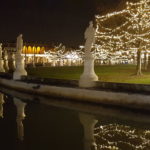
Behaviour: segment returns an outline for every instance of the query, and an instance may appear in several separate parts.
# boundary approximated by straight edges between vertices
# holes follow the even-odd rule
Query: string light
[[[106,53],[106,51],[108,55],[111,55],[111,53],[114,53],[114,56],[112,56],[112,60],[117,55],[116,51],[121,51],[123,54],[123,51],[127,51],[134,56],[136,53],[140,52],[141,54],[145,52],[145,51],[149,52],[150,48],[150,0],[140,0],[139,2],[135,3],[131,3],[127,2],[126,4],[126,8],[124,10],[107,14],[102,16],[98,15],[95,16],[96,22],[97,24],[96,29],[96,33],[95,37],[96,39],[95,50],[96,54],[95,55],[101,51],[101,52]],[[121,21],[120,25],[112,25],[110,22],[113,20],[118,19],[117,17],[121,18]],[[131,58],[131,55],[127,57]]]

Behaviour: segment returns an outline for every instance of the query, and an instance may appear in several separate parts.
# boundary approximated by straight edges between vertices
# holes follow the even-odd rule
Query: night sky
[[[79,45],[84,43],[84,32],[87,26],[88,26],[88,22],[94,18],[94,15],[99,13],[101,14],[106,12],[109,10],[115,9],[119,5],[122,0],[2,0],[0,6],[0,12],[1,16],[0,20],[0,41],[15,41],[18,34],[21,33],[23,34],[24,41],[29,42],[35,41],[40,42],[53,43],[51,42],[57,43],[61,42],[67,46],[75,47]]]

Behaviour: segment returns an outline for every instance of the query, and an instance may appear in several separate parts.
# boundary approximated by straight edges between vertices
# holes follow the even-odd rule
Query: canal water
[[[134,110],[123,108],[85,103],[84,104],[71,101],[72,100],[59,99],[55,99],[51,97],[41,97],[34,95],[30,95],[13,91],[9,89],[0,88],[0,145],[1,149],[8,150],[150,150],[150,112],[148,111]]]

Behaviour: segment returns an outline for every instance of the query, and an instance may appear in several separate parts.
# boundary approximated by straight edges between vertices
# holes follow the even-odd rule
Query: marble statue
[[[90,20],[89,26],[86,30],[84,34],[85,40],[86,38],[85,47],[85,54],[90,55],[92,45],[95,41],[95,30],[93,26],[93,22],[91,21]]]
[[[17,38],[16,46],[17,50],[17,52],[20,52],[20,54],[23,48],[23,41],[22,34],[20,34]]]
[[[2,43],[0,43],[0,72],[5,72],[4,65],[4,61],[2,57]]]
[[[16,64],[15,59],[15,55],[16,54],[12,53],[10,55],[9,62],[10,60],[9,66],[9,70],[10,72],[14,72],[16,68],[16,66],[15,62]]]
[[[27,75],[27,71],[25,69],[25,65],[24,58],[21,54],[23,47],[23,43],[22,34],[20,34],[17,38],[16,46],[17,50],[15,57],[15,63],[16,61],[15,65],[16,63],[16,68],[13,74],[13,79],[16,80],[20,80],[21,78],[21,76],[26,75]]]
[[[8,58],[8,54],[6,50],[4,52],[4,66],[5,72],[8,72],[9,71]]]
[[[95,29],[94,29],[92,21],[90,21],[89,26],[86,30],[85,33],[85,38],[86,40],[85,45],[84,49],[85,47],[85,52],[84,65],[84,69],[83,73],[80,77],[79,83],[79,87],[93,87],[95,86],[93,81],[97,81],[98,80],[98,76],[95,74],[94,67],[94,57],[92,55],[91,50],[93,43],[94,45],[95,39]]]
[[[2,43],[0,43],[0,60],[2,57]]]

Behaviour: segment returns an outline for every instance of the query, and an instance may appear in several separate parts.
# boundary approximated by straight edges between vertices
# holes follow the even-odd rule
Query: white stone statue
[[[16,69],[13,74],[13,79],[16,80],[20,80],[21,78],[21,76],[26,75],[27,75],[27,71],[25,69],[25,65],[24,58],[21,54],[23,46],[23,42],[22,35],[21,33],[17,38],[16,49],[17,47],[17,52],[15,56],[15,59]]]
[[[0,43],[0,72],[5,72],[4,65],[4,61],[2,57],[2,43]]]
[[[92,21],[90,21],[89,26],[86,30],[85,33],[85,40],[86,38],[85,47],[85,52],[84,65],[84,69],[83,73],[80,77],[79,83],[79,87],[93,87],[95,86],[93,81],[97,81],[98,80],[98,76],[95,74],[94,67],[94,57],[92,55],[91,50],[92,46],[95,41],[95,29],[94,29]]]
[[[20,52],[20,54],[23,48],[23,41],[22,34],[20,34],[17,38],[16,46],[17,52]]]
[[[8,72],[9,71],[8,58],[8,54],[6,50],[5,49],[4,56],[4,64],[5,72]]]
[[[89,26],[86,30],[84,36],[86,40],[85,45],[85,54],[90,55],[91,50],[92,46],[92,45],[95,41],[95,30],[93,26],[93,22],[91,20],[89,23]]]
[[[14,53],[11,53],[10,58],[10,63],[11,61],[10,66],[10,71],[13,71],[11,72],[15,71],[16,67],[15,57]]]
[[[0,43],[0,60],[2,57],[2,43]]]

